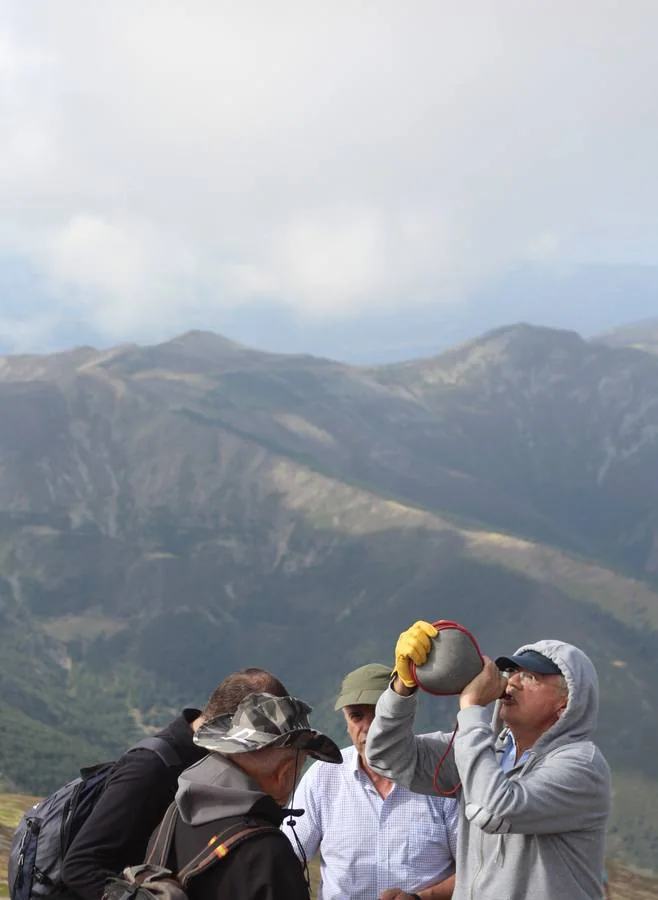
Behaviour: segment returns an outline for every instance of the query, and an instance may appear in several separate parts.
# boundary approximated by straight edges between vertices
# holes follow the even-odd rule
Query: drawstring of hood
[[[535,760],[537,754],[534,750],[530,750],[527,758],[521,769],[519,776],[520,777],[524,776],[526,773],[532,766]]]
[[[497,836],[496,846],[496,850],[493,861],[493,864],[501,867],[504,865],[505,853],[505,836],[501,834]]]
[[[500,867],[504,866],[505,856],[505,845],[506,835],[499,834],[496,841],[496,847],[493,859],[493,864]],[[536,761],[537,755],[534,749],[528,752],[528,756],[522,765],[519,772],[514,772],[514,778],[522,778],[532,767]],[[500,735],[503,739],[505,734],[509,733],[508,728]]]
[[[301,859],[305,882],[310,896],[311,889],[310,876],[307,857],[303,846],[298,836],[296,829],[296,821],[294,816],[298,817],[304,814],[305,810],[294,808],[294,801],[297,784],[299,763],[299,750],[297,750],[295,756],[295,764],[292,794],[290,800],[290,807],[283,810],[284,812],[290,814],[285,824],[288,825],[294,838]]]

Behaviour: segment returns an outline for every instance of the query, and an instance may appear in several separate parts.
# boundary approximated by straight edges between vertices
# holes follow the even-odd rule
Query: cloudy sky
[[[348,0],[208,0],[56,0],[0,0],[0,343],[17,350],[50,347],[77,328],[108,341],[161,339],[192,326],[219,329],[237,311],[284,309],[300,320],[335,328],[359,316],[389,316],[399,310],[455,310],[515,266],[529,264],[560,272],[578,263],[658,265],[658,53],[658,4],[653,0]]]

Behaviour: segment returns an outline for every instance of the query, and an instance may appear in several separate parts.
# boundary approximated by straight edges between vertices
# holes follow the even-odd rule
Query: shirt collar
[[[353,745],[342,752],[344,760],[344,764],[348,765],[351,773],[355,778],[364,779],[370,783],[370,779],[362,767],[359,754],[355,746]]]
[[[358,753],[356,747],[353,746],[350,748],[351,752],[349,762],[350,770],[355,777],[357,777],[361,774],[365,775],[361,767],[360,762],[360,758]]]
[[[527,758],[530,753],[533,749],[532,747],[525,750],[517,760],[516,759],[518,750],[514,736],[511,731],[508,730],[503,747],[503,753],[516,761],[514,764],[516,766],[521,765]]]

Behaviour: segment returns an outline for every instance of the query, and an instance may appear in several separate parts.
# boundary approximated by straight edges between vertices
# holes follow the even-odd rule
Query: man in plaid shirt
[[[451,897],[454,881],[454,862],[456,849],[457,803],[453,800],[416,794],[371,770],[365,759],[365,743],[378,698],[387,689],[392,673],[389,667],[370,663],[348,674],[344,680],[334,708],[343,712],[352,746],[342,750],[343,764],[339,766],[319,762],[313,765],[302,779],[294,804],[306,811],[295,824],[301,850],[289,833],[294,850],[301,856],[302,849],[309,860],[320,850],[322,860],[319,900],[405,900],[416,897],[425,900],[444,900]]]

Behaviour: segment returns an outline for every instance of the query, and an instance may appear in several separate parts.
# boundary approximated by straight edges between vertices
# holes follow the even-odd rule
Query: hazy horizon
[[[577,0],[562,11],[546,5],[474,0],[467,16],[458,0],[420,0],[411,7],[389,2],[314,6],[290,0],[275,5],[249,0],[238,6],[199,0],[182,8],[120,0],[45,5],[34,0],[7,0],[0,12],[0,351],[48,350],[79,343],[155,342],[190,328],[207,328],[259,346],[372,359],[425,349],[432,352],[493,326],[518,319],[593,332],[658,313],[658,182],[656,178],[658,61],[653,47],[658,5],[642,0],[626,5]],[[607,265],[612,285],[600,274]]]

